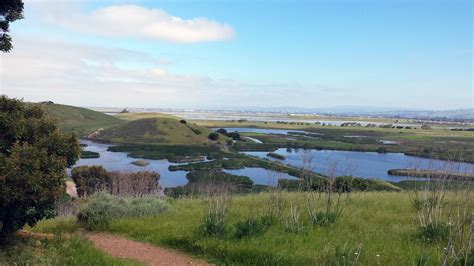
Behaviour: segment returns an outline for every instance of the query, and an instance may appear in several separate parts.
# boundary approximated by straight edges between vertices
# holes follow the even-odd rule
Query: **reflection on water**
[[[305,150],[301,149],[297,150],[282,148],[274,152],[286,156],[284,163],[298,167],[302,167],[304,163],[311,165],[311,169],[316,172],[328,175],[351,175],[356,177],[371,178],[376,178],[396,182],[415,178],[400,176],[392,176],[387,174],[388,169],[411,168],[434,170],[447,170],[454,173],[474,173],[474,164],[464,163],[453,163],[445,161],[409,156],[399,153],[390,153],[382,154],[374,152],[336,151],[328,150]],[[272,158],[267,156],[267,152],[244,152],[245,154],[269,159],[273,161],[279,161],[278,159]]]

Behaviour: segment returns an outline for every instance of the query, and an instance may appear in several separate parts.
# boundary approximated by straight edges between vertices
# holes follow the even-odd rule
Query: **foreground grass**
[[[11,246],[0,248],[0,265],[125,265],[142,265],[137,262],[126,260],[112,258],[102,252],[97,250],[89,241],[79,237],[63,238],[58,237],[53,240],[44,240],[38,241],[34,239],[16,239]]]
[[[409,192],[365,192],[352,194],[347,201],[346,214],[333,225],[321,227],[308,227],[300,234],[285,232],[281,223],[273,226],[263,235],[239,239],[234,239],[231,226],[226,235],[218,238],[206,237],[199,233],[199,225],[206,211],[206,203],[200,199],[182,199],[171,202],[171,210],[156,217],[118,219],[112,221],[109,231],[131,238],[161,246],[165,246],[182,250],[218,263],[233,264],[303,265],[341,262],[343,254],[348,261],[354,260],[354,254],[358,252],[360,264],[401,265],[416,265],[423,259],[430,264],[440,264],[443,245],[425,244],[416,237],[417,231],[416,212],[411,205]],[[229,213],[229,225],[246,219],[250,216],[264,213],[268,206],[269,194],[259,194],[238,197],[234,198]],[[284,193],[285,201],[304,204],[303,193]],[[304,222],[305,210],[301,209],[300,214]]]

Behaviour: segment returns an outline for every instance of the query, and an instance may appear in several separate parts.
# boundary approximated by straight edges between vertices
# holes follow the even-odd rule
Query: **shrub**
[[[449,224],[448,224],[440,222],[435,224],[433,223],[428,224],[424,226],[420,226],[419,229],[419,235],[421,239],[428,242],[437,241],[441,241],[446,240],[449,236],[450,231],[450,227]]]
[[[202,233],[206,236],[221,236],[225,234],[227,230],[227,210],[229,202],[229,198],[223,194],[218,195],[210,197],[208,203],[208,213],[204,218],[201,224],[200,229]]]
[[[157,195],[161,190],[159,183],[160,176],[158,173],[147,171],[143,171],[134,173],[120,172],[108,172],[101,166],[80,166],[73,169],[71,173],[72,178],[76,184],[78,195],[80,197],[90,195],[96,192],[105,191],[114,195],[123,196],[132,196]]]
[[[226,230],[226,221],[225,217],[226,216],[221,213],[209,212],[207,216],[206,215],[201,225],[201,230],[204,235],[209,236],[220,236],[225,234]]]
[[[65,187],[64,180],[66,167],[73,165],[80,155],[80,145],[74,136],[63,134],[58,130],[53,121],[47,118],[42,109],[36,105],[24,103],[20,100],[12,99],[1,95],[0,100],[0,242],[6,242],[14,232],[20,229],[26,224],[32,226],[38,221],[51,214],[57,200],[65,193]]]
[[[226,135],[228,134],[227,130],[223,128],[219,128],[221,129],[216,130],[216,132],[221,134]]]
[[[187,124],[187,121],[183,119],[179,121],[181,122],[179,123],[186,124]]]
[[[95,192],[105,190],[109,190],[110,184],[110,177],[105,169],[101,166],[80,166],[72,169],[71,173],[71,177],[76,185],[78,196],[81,197],[86,196]]]
[[[154,197],[124,198],[116,197],[104,192],[100,192],[93,195],[88,199],[87,203],[81,207],[77,215],[78,222],[84,225],[89,230],[103,230],[108,229],[111,219],[116,218],[150,216],[159,214],[166,210],[167,207],[163,200]]]
[[[246,219],[248,220],[237,222],[235,225],[235,237],[239,239],[244,237],[260,235],[260,234],[264,233],[265,229],[265,225],[263,224],[262,220],[255,219],[253,218]]]
[[[109,172],[108,174],[110,177],[110,190],[109,190],[112,195],[123,196],[128,196],[137,197],[149,195],[150,196],[157,196],[161,191],[161,187],[159,183],[160,176],[157,172],[144,171],[132,173],[120,172]]]
[[[214,132],[213,132],[209,134],[208,138],[211,140],[215,141],[219,139],[219,134]]]

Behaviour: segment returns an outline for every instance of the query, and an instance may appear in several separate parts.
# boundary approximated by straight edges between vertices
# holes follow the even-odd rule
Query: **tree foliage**
[[[0,50],[3,52],[9,52],[12,48],[12,40],[10,35],[8,34],[10,30],[9,24],[14,21],[23,18],[23,11],[24,5],[22,0],[1,0],[0,3]]]
[[[65,193],[65,168],[71,166],[78,159],[80,152],[80,147],[76,138],[72,135],[61,134],[56,127],[53,121],[46,117],[41,108],[35,105],[23,103],[21,100],[11,99],[1,95],[0,100],[0,238],[4,239],[25,225],[33,225],[39,220],[45,217],[54,207],[56,200]]]
[[[211,140],[215,141],[219,139],[219,134],[214,132],[213,132],[209,134],[208,138]]]

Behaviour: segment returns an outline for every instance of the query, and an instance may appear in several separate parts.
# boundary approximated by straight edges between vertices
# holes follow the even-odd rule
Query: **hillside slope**
[[[120,143],[153,144],[170,144],[193,145],[197,145],[209,143],[208,136],[211,131],[207,128],[191,124],[182,123],[178,120],[170,117],[162,117],[158,118],[150,118],[135,120],[110,128],[101,131],[90,135],[89,138],[97,140],[108,141]]]
[[[42,104],[48,116],[56,120],[59,127],[63,130],[73,132],[80,136],[86,135],[100,128],[105,128],[121,124],[124,122],[120,119],[109,115],[84,108],[72,106],[56,104]]]

